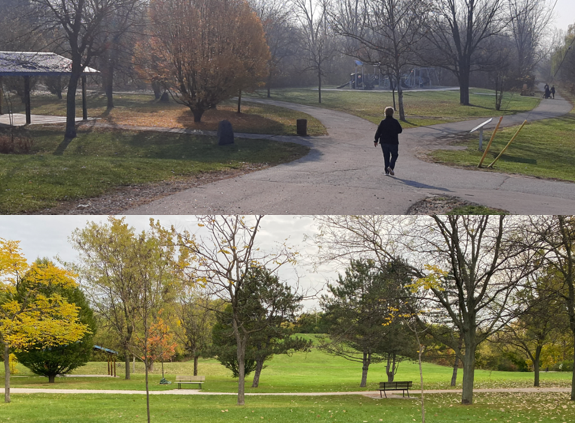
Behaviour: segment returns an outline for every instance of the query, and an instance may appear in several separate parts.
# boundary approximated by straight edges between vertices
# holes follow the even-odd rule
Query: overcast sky
[[[566,32],[569,26],[575,23],[575,0],[558,0],[555,9],[555,18],[554,23],[557,28]]]
[[[37,257],[58,258],[67,262],[78,262],[78,255],[68,240],[71,233],[77,228],[83,228],[89,220],[104,223],[108,216],[0,216],[0,237],[9,240],[21,240],[20,245],[28,261],[33,262]],[[262,221],[261,230],[258,236],[259,244],[263,249],[272,249],[277,242],[285,242],[301,254],[301,258],[295,270],[287,268],[280,273],[281,279],[293,285],[299,282],[304,289],[317,290],[324,286],[326,280],[335,278],[337,274],[337,266],[330,264],[324,264],[315,272],[312,265],[315,248],[310,242],[304,242],[305,235],[312,236],[315,232],[315,226],[312,217],[294,216],[266,216]],[[198,233],[197,219],[193,216],[127,216],[125,220],[139,231],[147,229],[150,217],[158,219],[165,228],[173,225],[179,230],[186,229],[193,233]],[[305,302],[306,309],[317,307],[317,301],[310,300]]]

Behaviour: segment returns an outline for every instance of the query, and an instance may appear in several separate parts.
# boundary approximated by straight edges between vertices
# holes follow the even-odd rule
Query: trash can
[[[307,119],[297,119],[297,135],[302,136],[307,136]]]

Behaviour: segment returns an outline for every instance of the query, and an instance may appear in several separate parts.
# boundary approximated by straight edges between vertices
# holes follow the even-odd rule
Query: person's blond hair
[[[394,113],[394,111],[393,107],[386,107],[384,111],[386,117],[392,117]]]

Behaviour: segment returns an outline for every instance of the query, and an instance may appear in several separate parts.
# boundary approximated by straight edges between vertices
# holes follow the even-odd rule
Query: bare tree
[[[409,257],[412,275],[422,281],[421,295],[425,295],[430,303],[445,310],[463,338],[464,343],[463,364],[463,383],[462,404],[473,403],[473,387],[475,364],[475,353],[478,345],[498,330],[513,317],[507,307],[517,284],[534,271],[538,261],[533,260],[535,253],[526,247],[517,245],[518,221],[512,218],[483,216],[437,216],[410,218],[380,216],[324,216],[317,218],[320,222],[320,234],[316,239],[320,248],[320,260],[337,259],[353,253],[382,260],[397,257]],[[444,289],[447,282],[452,289]]]
[[[470,76],[473,71],[491,69],[493,65],[490,59],[493,52],[489,42],[493,36],[502,32],[508,19],[505,10],[505,0],[435,0],[426,29],[426,37],[429,42],[422,56],[427,62],[450,70],[458,78],[460,89],[460,103],[465,106],[470,104],[469,96]]]
[[[540,216],[530,218],[530,235],[535,234],[540,240],[540,245],[542,254],[549,268],[559,276],[559,279],[556,291],[563,302],[568,316],[570,329],[575,340],[575,220],[573,216]],[[571,400],[575,402],[575,371],[572,378]]]
[[[328,22],[328,0],[291,0],[293,5],[293,9],[299,23],[302,36],[302,43],[301,48],[305,54],[305,59],[307,63],[307,69],[314,71],[318,81],[318,102],[322,103],[322,79],[326,74],[326,69],[330,61],[335,55],[337,51],[333,33]]]
[[[246,217],[234,215],[235,216],[199,216],[199,224],[208,235],[195,237],[187,231],[181,233],[181,244],[197,257],[197,267],[195,271],[199,283],[204,283],[209,287],[213,294],[232,306],[232,326],[237,345],[238,375],[238,405],[245,405],[245,359],[246,349],[252,330],[249,326],[249,321],[242,320],[241,305],[242,294],[251,270],[252,266],[264,267],[271,273],[275,273],[278,269],[288,264],[295,263],[296,253],[285,245],[280,245],[277,251],[269,252],[261,250],[258,242],[263,216]]]
[[[86,67],[90,65],[95,57],[100,56],[108,47],[117,35],[126,31],[126,26],[122,25],[112,28],[105,24],[122,10],[128,11],[127,17],[141,0],[30,0],[31,4],[35,7],[37,15],[43,20],[44,27],[48,29],[61,29],[63,35],[62,46],[72,61],[71,73],[67,93],[67,112],[65,138],[62,149],[76,136],[76,93],[79,82]]]
[[[427,14],[428,7],[426,3],[418,0],[338,0],[330,13],[330,19],[334,27],[335,32],[356,41],[346,45],[346,54],[353,56],[364,62],[384,67],[393,77],[392,84],[397,87],[400,119],[405,121],[405,115],[401,82],[401,75],[407,70],[408,66],[415,63],[417,50],[424,33],[421,29]]]
[[[544,58],[545,52],[543,48],[543,43],[545,36],[549,31],[551,20],[553,16],[553,9],[547,0],[508,0],[507,6],[511,25],[508,27],[513,39],[516,52],[515,70],[517,77],[525,83],[530,83],[530,76],[539,62]]]
[[[298,40],[299,35],[293,21],[293,12],[290,7],[290,3],[280,0],[250,0],[252,7],[255,11],[260,19],[265,33],[265,37],[270,51],[270,58],[268,62],[268,69],[269,73],[266,81],[267,97],[271,98],[271,87],[274,82],[275,78],[283,73],[282,65],[283,67],[287,59],[295,54],[297,50]]]

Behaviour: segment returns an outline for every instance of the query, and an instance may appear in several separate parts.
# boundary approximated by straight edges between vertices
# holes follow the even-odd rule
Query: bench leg
[[[178,386],[180,390],[181,388],[181,383],[178,383]]]

